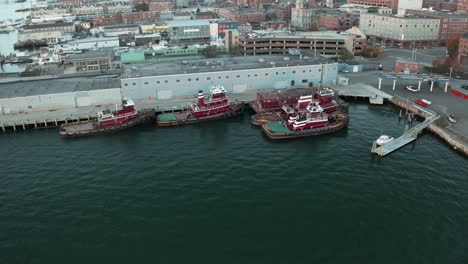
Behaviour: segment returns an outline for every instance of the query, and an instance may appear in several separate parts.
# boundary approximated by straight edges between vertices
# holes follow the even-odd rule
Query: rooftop
[[[137,27],[138,29],[139,25],[137,24],[120,24],[116,25],[111,25],[105,26],[102,28],[107,29],[112,29],[125,28],[129,28],[129,27],[133,28]]]
[[[427,17],[423,17],[415,15],[403,15],[403,16],[392,14],[388,14],[372,13],[368,13],[363,15],[372,15],[386,17],[390,17],[400,19],[439,19],[437,18]]]
[[[120,82],[119,78],[109,78],[87,77],[85,78],[77,78],[55,79],[40,80],[17,82],[0,82],[0,98],[6,98],[30,96],[39,95],[59,93],[94,90],[101,89],[120,88]]]
[[[256,69],[278,67],[286,67],[294,65],[313,65],[330,62],[329,60],[318,55],[316,59],[306,56],[301,57],[297,55],[264,55],[262,56],[244,56],[224,58],[200,59],[185,61],[178,61],[154,63],[149,63],[129,65],[123,65],[122,78],[129,78],[149,76],[171,75],[178,74],[191,73],[214,72],[236,70]]]
[[[466,14],[462,14],[450,12],[437,11],[428,9],[418,10],[410,9],[412,10],[408,10],[412,12],[417,12],[421,14],[425,14],[429,15],[451,17],[465,17],[466,19],[467,15]]]
[[[168,21],[167,24],[168,26],[173,27],[192,26],[201,26],[208,25],[210,24],[210,20],[206,19],[197,19],[195,20],[190,20],[172,21]]]
[[[33,24],[29,25],[23,27],[24,30],[30,30],[46,28],[60,27],[69,26],[73,26],[74,23],[72,22],[59,22],[57,23],[37,24]]]
[[[250,38],[296,38],[329,39],[333,39],[342,40],[347,36],[351,36],[355,34],[343,32],[342,34],[338,33],[335,31],[325,31],[303,32],[297,32],[291,33],[287,31],[270,31],[256,30],[253,32],[257,34],[248,34],[243,37]]]
[[[113,55],[113,50],[109,49],[104,49],[100,50],[90,50],[86,52],[79,54],[74,54],[70,55],[65,59],[66,61],[83,60],[91,59],[106,58],[111,58],[115,55]]]
[[[70,41],[66,43],[70,44],[86,43],[93,42],[97,42],[112,41],[119,40],[118,37],[107,37],[103,38],[91,38],[76,40]]]

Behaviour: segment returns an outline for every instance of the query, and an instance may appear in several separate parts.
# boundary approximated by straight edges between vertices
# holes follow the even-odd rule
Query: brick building
[[[419,69],[419,64],[416,62],[399,61],[395,61],[394,68],[394,72],[397,73],[402,73],[407,74],[414,73],[418,73]]]
[[[286,27],[287,26],[287,22],[285,21],[265,21],[267,22],[262,22],[260,23],[260,27],[264,29],[281,29]]]
[[[262,22],[266,20],[266,14],[251,8],[237,8],[230,7],[226,8],[220,8],[216,10],[217,14],[221,17],[227,20],[236,21],[240,24],[260,22]]]
[[[127,24],[138,24],[154,22],[156,21],[156,16],[154,12],[148,11],[146,12],[141,12],[123,13],[121,14],[122,18],[122,23]]]
[[[351,4],[358,4],[374,6],[380,6],[392,8],[397,8],[398,6],[398,0],[348,0],[348,3]],[[406,0],[401,0],[404,1]]]
[[[468,0],[458,0],[457,5],[457,11],[465,13],[468,13]]]
[[[148,4],[149,8],[149,11],[153,11],[151,12],[158,11],[171,11],[173,8],[173,3],[169,1],[166,1],[162,2],[153,2]]]
[[[458,53],[459,51],[460,58],[463,63],[468,64],[468,32],[466,32],[460,39]]]
[[[443,46],[447,41],[456,37],[468,31],[468,16],[466,15],[455,14],[446,12],[433,11],[421,10],[406,10],[406,13],[414,15],[421,17],[435,18],[440,19],[438,39],[438,43]]]
[[[93,25],[97,26],[108,25],[117,24],[121,24],[122,22],[122,16],[119,14],[98,14],[92,19]]]
[[[336,13],[332,14],[325,14],[320,16],[319,19],[319,26],[321,30],[336,30],[343,31],[358,25],[359,23],[359,18],[351,13]]]

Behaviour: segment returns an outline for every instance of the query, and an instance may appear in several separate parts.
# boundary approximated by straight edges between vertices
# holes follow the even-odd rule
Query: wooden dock
[[[382,157],[387,155],[417,139],[417,135],[425,128],[427,127],[435,121],[441,116],[438,115],[433,115],[426,118],[425,121],[405,131],[402,136],[393,140],[388,143],[378,147],[376,142],[374,140],[371,152],[378,155]]]

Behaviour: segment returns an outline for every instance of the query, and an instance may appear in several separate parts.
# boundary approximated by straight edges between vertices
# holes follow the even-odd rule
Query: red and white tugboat
[[[124,98],[122,101],[122,108],[114,111],[106,110],[98,113],[97,120],[93,121],[84,121],[65,124],[61,125],[59,133],[64,136],[73,137],[91,135],[116,131],[131,127],[149,120],[154,119],[155,113],[153,109],[145,109],[138,112],[135,108],[134,102],[128,98]]]
[[[164,113],[157,116],[157,122],[158,126],[171,126],[192,123],[229,117],[239,113],[243,106],[243,102],[229,102],[226,96],[226,91],[223,86],[219,85],[211,86],[211,95],[206,98],[202,91],[199,91],[197,103],[190,105],[187,111],[177,113]]]
[[[348,115],[336,110],[329,114],[325,112],[325,109],[321,105],[319,100],[314,99],[312,95],[301,96],[295,106],[291,105],[287,105],[283,106],[283,110],[286,116],[286,120],[282,121],[271,121],[262,125],[262,127],[267,136],[273,139],[289,138],[311,136],[325,134],[337,131],[347,126],[349,120]]]
[[[299,96],[294,102],[307,100],[315,98],[318,103],[320,107],[322,107],[324,112],[329,114],[336,111],[340,111],[345,113],[348,112],[348,105],[339,99],[337,95],[333,89],[326,87],[318,90],[315,89],[307,95]],[[281,111],[268,112],[260,113],[251,116],[251,122],[255,125],[261,125],[268,122],[273,121],[280,121],[286,119],[285,113],[282,109]],[[284,104],[288,104],[285,99]],[[313,96],[309,95],[313,93]]]

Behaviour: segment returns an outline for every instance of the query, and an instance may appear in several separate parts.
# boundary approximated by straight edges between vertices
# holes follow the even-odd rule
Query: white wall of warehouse
[[[11,114],[34,111],[42,111],[90,106],[112,104],[119,103],[122,97],[120,88],[114,88],[112,89],[105,89],[85,91],[62,93],[42,95],[10,98],[4,98],[0,99],[0,115]]]
[[[200,89],[205,93],[208,93],[211,85],[223,85],[229,93],[237,93],[251,90],[272,89],[281,89],[291,87],[302,87],[311,85],[318,85],[321,78],[322,65],[304,65],[300,66],[276,67],[256,69],[238,70],[202,73],[204,72],[181,74],[129,78],[121,78],[122,95],[136,100],[151,99],[161,100],[170,98],[176,96],[189,96],[196,95]],[[323,79],[324,84],[335,83],[338,75],[338,63],[323,65],[324,70]]]

